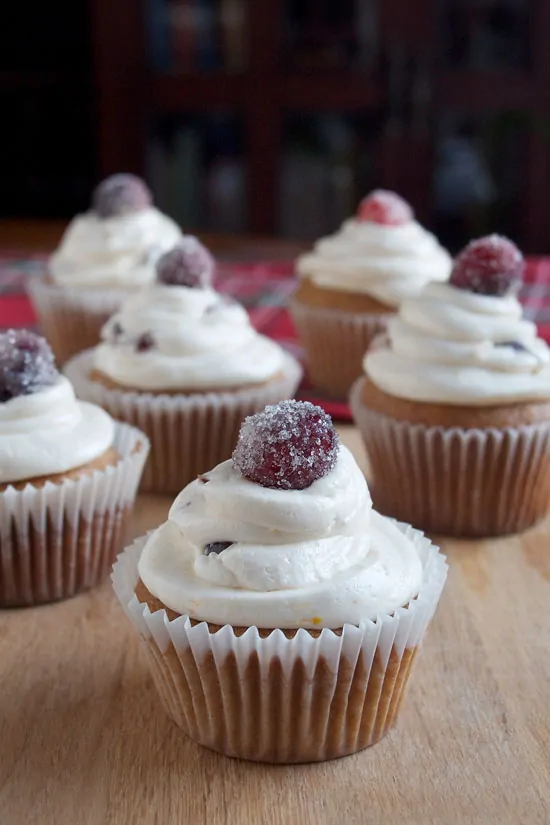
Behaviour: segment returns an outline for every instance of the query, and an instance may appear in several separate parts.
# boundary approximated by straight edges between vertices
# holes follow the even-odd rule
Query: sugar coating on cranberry
[[[302,490],[329,473],[335,465],[339,447],[339,440],[331,419],[321,408],[308,402],[289,400],[275,405],[267,406],[264,411],[248,417],[243,421],[233,456],[233,464],[244,477],[265,487],[286,490]]]
[[[357,213],[357,219],[362,222],[373,222],[381,225],[394,226],[403,225],[413,220],[414,214],[412,209],[406,201],[394,192],[381,189],[373,190],[373,191],[361,201]]]
[[[59,373],[55,365],[54,355],[47,341],[42,337],[30,331],[23,329],[10,329],[0,334],[0,402],[5,402],[19,396],[31,394],[55,383],[59,377]]]
[[[450,284],[457,288],[484,295],[501,296],[517,291],[522,283],[524,271],[524,259],[518,247],[506,237],[493,234],[470,242],[455,259],[450,279]]]
[[[149,207],[152,202],[152,195],[148,187],[142,179],[132,174],[117,174],[107,178],[96,187],[92,197],[93,210],[103,219],[112,217],[121,216],[139,212]]]
[[[176,247],[162,255],[157,264],[157,279],[160,283],[171,286],[182,286],[194,288],[203,288],[211,285],[215,266],[214,258],[202,243],[195,236],[186,236]]]

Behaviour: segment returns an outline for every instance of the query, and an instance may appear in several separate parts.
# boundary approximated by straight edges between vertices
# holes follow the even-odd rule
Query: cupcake
[[[309,402],[285,401],[245,420],[232,457],[188,485],[177,497],[164,524],[126,549],[114,567],[113,584],[124,609],[142,636],[154,680],[168,712],[185,733],[200,744],[233,757],[272,762],[321,761],[353,753],[377,742],[395,723],[419,645],[440,597],[447,569],[443,555],[421,533],[373,512],[367,484],[351,453],[339,441],[329,416]]]
[[[38,604],[68,597],[93,586],[105,578],[123,542],[122,533],[126,517],[133,504],[140,476],[148,451],[148,441],[142,433],[125,424],[116,424],[108,414],[97,406],[76,400],[71,383],[57,371],[51,350],[44,339],[26,330],[10,330],[0,334],[0,607]]]
[[[550,501],[550,352],[545,342],[538,338],[535,325],[522,317],[522,309],[516,296],[523,275],[523,258],[515,245],[506,239],[495,235],[471,242],[456,259],[449,284],[428,284],[418,297],[404,300],[398,316],[389,322],[387,337],[375,343],[364,359],[365,374],[352,388],[351,401],[354,418],[361,429],[372,466],[374,503],[383,513],[407,520],[427,532],[463,537],[490,537],[521,531],[533,525],[548,512]]]
[[[425,283],[432,280],[443,281],[449,277],[451,258],[434,237],[415,221],[411,207],[396,194],[376,189],[361,202],[356,216],[346,221],[337,233],[317,242],[313,250],[297,259],[297,267],[300,283],[291,305],[292,314],[307,357],[308,368],[312,383],[332,397],[346,398],[353,382],[361,373],[362,358],[371,340],[385,328],[388,320],[404,299],[417,294]]]
[[[151,193],[144,182],[133,175],[119,174],[106,179],[94,190],[91,210],[74,218],[65,232],[59,247],[50,257],[47,276],[29,280],[28,289],[43,331],[51,344],[59,363],[63,363],[72,355],[97,343],[102,326],[130,293],[154,280],[156,262],[162,253],[173,247],[182,237],[179,226],[153,206]]]
[[[96,401],[116,418],[140,427],[151,439],[151,456],[144,473],[142,490],[159,493],[175,493],[200,473],[230,456],[243,418],[270,403],[293,396],[301,377],[300,365],[278,345],[255,331],[244,308],[237,303],[217,293],[211,286],[213,261],[207,250],[194,238],[189,237],[159,260],[157,282],[128,300],[120,312],[112,317],[102,331],[102,344],[68,362],[67,372],[81,397]]]

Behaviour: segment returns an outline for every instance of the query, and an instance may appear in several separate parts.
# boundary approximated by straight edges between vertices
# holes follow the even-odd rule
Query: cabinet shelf
[[[246,106],[252,96],[260,95],[267,96],[273,104],[290,110],[295,109],[312,111],[333,110],[357,110],[375,107],[380,103],[381,95],[376,81],[367,76],[349,72],[322,73],[318,75],[308,74],[280,74],[263,77],[250,72],[237,75],[223,73],[209,74],[183,75],[176,74],[155,75],[151,78],[149,86],[150,91],[149,106],[161,112],[177,112],[187,110],[203,110],[212,107],[237,108]]]
[[[440,79],[439,97],[448,105],[472,111],[492,110],[505,108],[529,110],[537,105],[535,86],[529,73],[525,71],[515,70],[477,70],[458,69],[444,71]]]

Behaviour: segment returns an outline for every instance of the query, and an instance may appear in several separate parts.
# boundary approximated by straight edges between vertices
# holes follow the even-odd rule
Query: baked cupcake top
[[[356,624],[406,605],[418,592],[422,579],[422,566],[412,541],[390,521],[373,511],[367,484],[351,453],[340,442],[328,415],[308,402],[285,401],[245,420],[232,459],[222,463],[184,488],[171,507],[168,520],[149,537],[139,563],[139,573],[147,589],[167,606],[180,614],[215,623],[268,628],[338,628],[347,623]]]
[[[63,286],[90,287],[136,287],[154,281],[155,264],[162,253],[177,244],[183,234],[177,224],[153,206],[151,194],[145,183],[134,175],[120,174],[105,179],[94,191],[91,210],[75,217],[66,229],[59,247],[50,257],[49,270],[54,282]]]
[[[535,324],[525,319],[517,295],[523,276],[524,262],[521,253],[511,241],[496,234],[471,242],[456,258],[449,284],[428,284],[419,296],[404,301],[397,316],[389,321],[387,339],[375,345],[365,356],[364,367],[368,376],[380,389],[394,396],[416,401],[458,405],[494,405],[550,399],[550,349],[538,336]]]
[[[244,308],[239,304],[217,293],[211,285],[215,262],[208,251],[193,236],[186,236],[179,245],[161,258],[157,267],[157,281],[151,286],[131,297],[107,323],[102,331],[103,343],[95,349],[94,364],[96,369],[121,386],[152,392],[220,389],[254,385],[268,381],[283,368],[285,355],[281,347],[255,331]]]
[[[389,306],[398,306],[402,300],[417,293],[426,282],[433,280],[444,281],[450,276],[451,258],[435,237],[416,222],[411,207],[396,194],[376,189],[362,201],[355,217],[346,220],[338,232],[316,242],[312,251],[298,258],[297,269],[300,276],[309,278],[316,286],[368,295]]]
[[[66,472],[96,459],[113,445],[115,430],[114,422],[107,413],[95,405],[76,400],[72,384],[56,370],[53,354],[46,340],[26,330],[9,330],[0,334],[0,483],[6,483]]]

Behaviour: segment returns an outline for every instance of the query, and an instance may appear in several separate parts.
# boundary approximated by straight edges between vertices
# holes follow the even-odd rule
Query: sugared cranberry
[[[456,257],[450,279],[450,284],[457,288],[484,295],[501,296],[517,291],[522,283],[524,268],[524,260],[520,251],[514,243],[505,237],[494,234],[470,242]]]
[[[215,266],[214,259],[208,250],[193,236],[186,236],[179,244],[160,258],[157,264],[157,280],[166,285],[204,288],[211,285]]]
[[[33,393],[56,382],[59,377],[59,373],[55,365],[54,356],[50,346],[44,338],[24,329],[17,330],[11,329],[0,334],[0,402],[5,402],[15,397]]]
[[[135,213],[143,210],[150,206],[152,202],[151,192],[143,180],[133,174],[116,174],[102,181],[96,188],[92,197],[93,208],[102,219]]]
[[[205,546],[204,551],[205,555],[210,555],[211,553],[218,554],[224,550],[231,546],[232,542],[222,541],[218,541],[210,543]]]
[[[145,332],[138,337],[136,341],[135,348],[138,353],[146,352],[152,349],[156,346],[155,340],[151,333]]]
[[[263,412],[248,417],[243,421],[233,456],[234,465],[244,477],[265,487],[290,490],[299,490],[307,488],[315,481],[325,476],[335,465],[340,441],[330,418],[321,408],[307,402],[289,400],[265,408]]]
[[[412,209],[406,201],[395,193],[387,190],[379,189],[373,191],[362,200],[358,208],[357,217],[359,221],[372,222],[383,225],[392,226],[397,226],[405,224],[411,221],[414,216]]]

